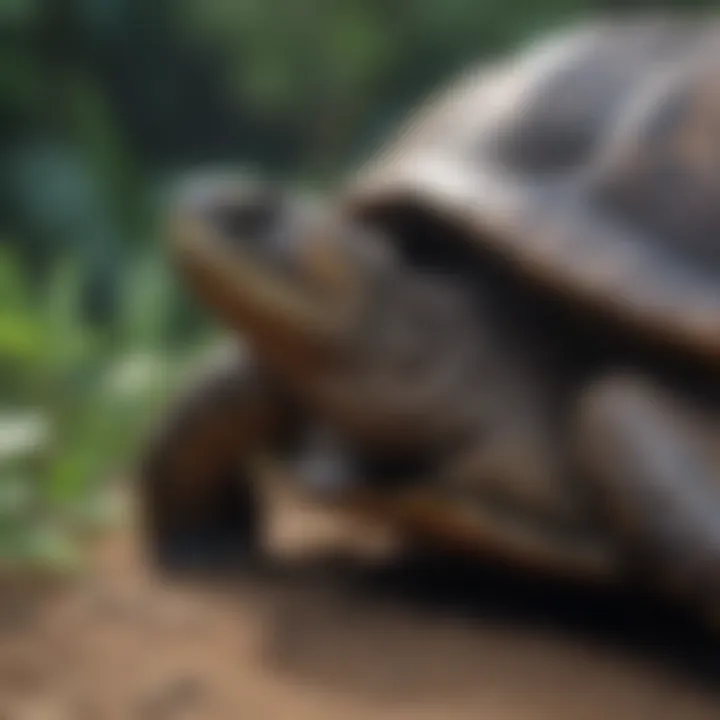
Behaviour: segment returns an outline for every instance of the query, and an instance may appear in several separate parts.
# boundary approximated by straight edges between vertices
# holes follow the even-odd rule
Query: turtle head
[[[474,366],[471,324],[464,318],[468,307],[463,294],[440,279],[427,278],[408,262],[391,226],[375,222],[342,201],[325,203],[291,194],[260,183],[204,177],[187,180],[173,198],[169,236],[178,269],[198,298],[224,322],[248,340],[261,363],[306,398],[314,398],[318,407],[360,442],[394,447],[428,447],[465,424],[465,411],[457,406]]]
[[[307,350],[326,352],[332,347],[341,348],[362,314],[375,279],[389,272],[395,264],[391,247],[373,237],[314,198],[293,195],[268,183],[234,176],[214,177],[205,175],[188,178],[174,194],[170,215],[170,240],[173,253],[181,272],[200,299],[232,327],[241,332],[262,350],[298,355]]]

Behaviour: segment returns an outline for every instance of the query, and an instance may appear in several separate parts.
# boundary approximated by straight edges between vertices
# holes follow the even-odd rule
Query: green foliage
[[[30,293],[28,280],[6,249],[0,255],[0,475],[0,565],[10,562],[65,564],[72,559],[74,533],[96,520],[106,508],[109,488],[106,481],[111,473],[121,471],[124,461],[133,454],[153,413],[173,385],[174,372],[182,366],[177,354],[168,357],[164,332],[172,299],[168,286],[158,295],[156,279],[164,274],[158,259],[146,260],[126,272],[128,308],[116,333],[95,329],[84,320],[82,309],[82,285],[77,258],[56,264],[43,292]],[[139,298],[146,309],[155,305],[156,313],[140,311]]]

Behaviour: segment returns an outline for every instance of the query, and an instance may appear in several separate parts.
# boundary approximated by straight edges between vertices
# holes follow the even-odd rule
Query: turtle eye
[[[273,197],[222,200],[209,209],[208,213],[210,221],[215,229],[232,244],[251,244],[260,243],[268,237],[272,231],[280,212],[279,201]]]
[[[195,218],[217,233],[224,242],[235,245],[262,243],[273,230],[283,210],[285,198],[281,190],[268,182],[247,180],[231,175],[199,174],[190,176],[180,181],[172,197],[173,206],[179,210],[180,217]]]

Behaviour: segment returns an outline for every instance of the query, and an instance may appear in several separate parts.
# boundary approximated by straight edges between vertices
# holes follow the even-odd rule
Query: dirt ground
[[[366,720],[442,720],[606,720],[690,720],[720,717],[720,689],[716,695],[713,660],[720,657],[714,645],[668,610],[568,588],[549,588],[504,576],[496,571],[443,561],[377,558],[366,548],[358,553],[350,529],[296,508],[284,508],[274,525],[274,563],[266,570],[227,582],[164,583],[146,569],[132,529],[113,533],[97,546],[88,575],[66,587],[38,592],[7,588],[0,598],[0,720],[223,720]]]

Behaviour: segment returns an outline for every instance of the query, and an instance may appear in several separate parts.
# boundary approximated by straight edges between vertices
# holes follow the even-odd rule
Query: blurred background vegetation
[[[499,51],[587,12],[649,5],[613,0],[231,0],[0,0],[0,563],[72,563],[75,533],[104,519],[108,510],[108,479],[119,475],[156,407],[172,388],[183,365],[214,336],[212,327],[175,284],[161,253],[156,210],[164,189],[176,174],[195,166],[249,164],[286,179],[323,185],[363,157],[423,92],[470,60]],[[675,5],[687,9],[688,0],[676,0]]]

